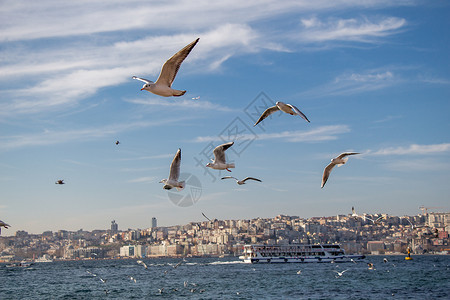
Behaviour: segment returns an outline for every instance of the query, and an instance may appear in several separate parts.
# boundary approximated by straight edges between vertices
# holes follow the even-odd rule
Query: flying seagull
[[[141,265],[146,269],[149,267],[141,260],[138,260],[137,263]]]
[[[117,145],[119,145],[120,143],[117,139],[115,143]]]
[[[367,219],[371,221],[372,222],[374,223],[372,224],[380,224],[382,219],[385,217],[381,216],[376,219],[375,220],[371,218],[367,217],[364,218]]]
[[[225,152],[227,149],[231,147],[234,143],[235,142],[229,142],[224,144],[223,144],[216,147],[213,152],[215,159],[211,161],[213,162],[207,164],[206,167],[209,167],[213,169],[220,170],[226,170],[230,172],[229,168],[235,168],[235,164],[234,163],[230,163],[230,164],[226,163]]]
[[[1,232],[1,227],[3,227],[7,229],[9,229],[7,228],[11,226],[10,225],[0,220],[0,234]]]
[[[238,179],[232,176],[226,176],[221,178],[222,180],[225,179],[235,179],[238,185],[242,185],[246,183],[247,180],[252,180],[260,182],[262,182],[261,180],[256,178],[250,177],[246,177],[246,178],[242,180],[238,180]]]
[[[211,219],[209,219],[202,211],[202,215],[209,221],[211,221]]]
[[[181,149],[178,149],[178,150],[171,164],[169,175],[169,179],[163,179],[159,182],[164,184],[163,188],[169,190],[173,188],[175,188],[179,191],[181,191],[185,186],[185,182],[183,181],[179,182],[180,169],[181,159]]]
[[[339,275],[336,276],[336,278],[342,277],[340,276],[344,276],[342,275],[347,271],[349,271],[347,269],[341,272],[335,271],[333,272],[335,272]]]
[[[275,106],[267,108],[262,114],[255,124],[253,125],[255,126],[266,118],[270,115],[279,110],[288,114],[293,115],[298,115],[308,122],[310,122],[306,116],[296,107],[290,104],[286,104],[282,102],[278,101]]]
[[[54,183],[60,185],[65,184],[64,180],[60,180],[62,179],[58,180]]]
[[[347,156],[352,155],[361,154],[359,153],[351,152],[347,152],[339,155],[338,157],[331,159],[331,163],[329,164],[325,167],[322,179],[321,188],[323,188],[328,179],[329,176],[333,168],[337,165],[338,165],[338,167],[343,165],[347,162],[348,158]]]
[[[135,278],[131,276],[129,276],[129,278],[130,280],[135,282],[136,283],[137,282]]]
[[[198,38],[189,44],[179,51],[166,61],[162,67],[160,74],[158,78],[155,82],[142,78],[134,76],[131,78],[139,80],[145,83],[140,91],[145,90],[157,95],[166,97],[175,96],[181,96],[185,94],[187,90],[177,90],[170,88],[182,63],[200,39]]]

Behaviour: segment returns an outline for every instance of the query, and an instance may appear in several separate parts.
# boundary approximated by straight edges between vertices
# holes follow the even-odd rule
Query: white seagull
[[[181,65],[181,64],[195,46],[199,40],[199,38],[189,44],[179,51],[166,61],[162,67],[160,74],[158,78],[155,82],[142,78],[134,76],[131,78],[139,80],[145,83],[140,91],[145,90],[157,95],[166,97],[175,96],[181,96],[185,94],[187,90],[177,90],[170,88],[173,82]]]
[[[288,114],[293,115],[298,115],[308,122],[310,122],[306,116],[296,107],[290,104],[286,104],[282,102],[278,101],[275,106],[267,108],[262,114],[255,124],[253,125],[255,126],[270,115],[279,110]]]
[[[180,169],[181,159],[181,149],[178,149],[178,150],[171,164],[169,175],[169,179],[163,179],[159,182],[164,184],[163,188],[169,190],[173,188],[175,188],[179,191],[181,191],[185,186],[185,182],[183,181],[179,182]]]
[[[132,282],[133,280],[135,284],[137,282],[135,278],[131,276],[129,276],[129,278]]]
[[[333,168],[337,165],[339,167],[343,165],[347,162],[348,158],[347,156],[352,155],[361,154],[359,153],[351,152],[347,152],[339,155],[338,157],[331,159],[331,163],[329,164],[325,167],[322,179],[321,188],[323,188],[328,179],[329,176]]]
[[[246,183],[247,180],[252,180],[260,182],[262,182],[261,180],[256,178],[250,177],[246,177],[246,178],[242,180],[238,180],[238,179],[232,176],[226,176],[221,178],[222,180],[225,179],[235,179],[238,185],[242,185]]]
[[[141,260],[138,260],[137,263],[141,265],[146,269],[149,267]]]
[[[220,170],[226,170],[230,172],[229,168],[235,168],[235,164],[233,163],[226,163],[225,152],[227,149],[231,147],[234,143],[235,142],[229,142],[224,144],[223,144],[216,147],[213,152],[215,159],[211,161],[213,162],[207,164],[206,167],[209,167],[213,169]]]
[[[347,271],[349,271],[347,269],[341,272],[335,271],[333,272],[335,272],[339,275],[336,276],[336,278],[342,277],[340,276],[344,276],[342,275]]]

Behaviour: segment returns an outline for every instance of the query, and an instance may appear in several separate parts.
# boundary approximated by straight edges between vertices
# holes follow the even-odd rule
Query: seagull
[[[372,219],[368,217],[365,217],[365,219],[367,219],[371,221],[375,224],[380,224],[382,219],[385,217],[381,216],[379,217],[375,220]]]
[[[341,272],[335,271],[333,272],[336,272],[338,275],[335,277],[338,278],[340,277],[343,276],[343,272],[344,273],[349,270],[347,269]]]
[[[350,260],[354,263],[356,264],[356,261],[355,260],[351,258]]]
[[[60,180],[62,179],[58,180],[54,183],[60,185],[65,184],[64,180]]]
[[[159,294],[162,294],[164,289],[165,288],[160,288],[162,289],[158,289]]]
[[[373,263],[369,263],[367,264],[368,266],[369,271],[370,270],[374,270],[374,266]]]
[[[326,166],[324,170],[321,186],[321,188],[323,188],[328,179],[329,176],[332,170],[336,165],[341,166],[345,164],[349,158],[346,156],[359,154],[361,153],[350,152],[346,152],[339,155],[338,157],[331,159],[331,163]]]
[[[386,263],[388,262],[388,259],[387,258],[383,258],[383,262]]]
[[[300,275],[302,271],[300,270],[296,272],[299,276]]]
[[[157,95],[166,97],[175,96],[181,96],[185,94],[187,90],[177,90],[170,88],[173,82],[181,65],[181,64],[195,46],[199,40],[199,38],[189,44],[179,51],[166,61],[162,67],[160,74],[158,78],[155,82],[142,78],[134,76],[131,78],[139,80],[145,83],[140,91],[145,90]]]
[[[232,176],[226,176],[221,178],[222,180],[225,179],[235,179],[238,185],[243,185],[248,180],[252,180],[260,182],[262,182],[261,180],[256,178],[250,177],[246,177],[246,178],[242,180],[238,180],[238,179]]]
[[[117,145],[119,145],[120,143],[117,139],[115,143]]]
[[[178,262],[175,266],[172,267],[175,269],[179,266],[180,266],[183,261]]]
[[[159,182],[164,184],[163,189],[169,190],[173,188],[175,188],[179,191],[181,191],[185,186],[185,182],[183,181],[179,182],[180,169],[181,159],[181,149],[178,149],[178,150],[171,164],[169,175],[169,179],[163,179]]]
[[[149,267],[141,260],[138,260],[137,263],[141,265],[146,269]]]
[[[298,115],[308,122],[310,122],[306,116],[296,107],[290,104],[286,104],[282,102],[278,101],[275,106],[267,108],[262,114],[255,124],[253,125],[255,126],[266,118],[270,115],[279,110],[288,114],[293,115]]]
[[[216,147],[213,151],[213,152],[215,159],[211,161],[213,162],[207,164],[206,167],[209,167],[213,169],[220,170],[226,170],[230,172],[229,168],[235,168],[235,164],[234,163],[230,163],[230,164],[226,163],[225,152],[227,149],[231,147],[234,143],[235,142],[229,142],[224,144],[223,144]]]
[[[97,275],[93,273],[88,270],[86,270],[87,273],[95,277],[97,276]]]
[[[134,277],[130,276],[129,275],[130,280],[135,282],[136,284],[136,279]]]
[[[188,284],[188,281],[184,281],[184,287],[186,288]]]
[[[101,282],[106,283],[106,279],[103,279],[99,277],[99,278]]]
[[[192,97],[192,100],[196,100],[200,99],[200,96],[196,96],[198,97]]]
[[[10,225],[0,220],[0,234],[1,232],[1,227],[4,227],[5,229],[9,229],[7,228],[11,226]]]
[[[211,219],[209,219],[202,211],[202,215],[209,221],[211,221]]]

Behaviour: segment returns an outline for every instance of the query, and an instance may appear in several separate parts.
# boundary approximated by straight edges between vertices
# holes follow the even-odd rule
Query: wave
[[[214,262],[209,263],[207,264],[214,265],[218,265],[235,264],[241,264],[245,263],[242,261],[216,261]]]

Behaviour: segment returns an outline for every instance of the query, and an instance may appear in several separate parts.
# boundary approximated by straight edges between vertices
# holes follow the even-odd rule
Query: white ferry
[[[337,244],[317,244],[313,245],[297,244],[292,244],[288,245],[245,245],[243,256],[238,257],[246,263],[291,263],[295,262],[299,263],[320,262],[326,263],[355,261],[364,259],[365,255],[346,255],[344,250]]]

